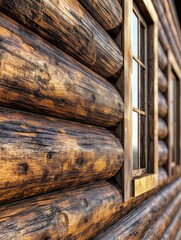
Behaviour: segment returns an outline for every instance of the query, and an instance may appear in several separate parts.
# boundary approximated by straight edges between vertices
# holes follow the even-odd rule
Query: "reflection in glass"
[[[138,152],[139,148],[138,145],[139,147],[138,142],[138,113],[134,112],[133,111],[132,118],[132,132],[133,136],[132,137],[133,153],[133,169],[139,169],[139,157]]]
[[[138,85],[139,87],[138,82],[138,64],[134,59],[133,62],[133,66],[132,81],[132,103],[133,107],[138,108]]]
[[[146,136],[145,138],[146,132],[146,117],[144,115],[140,115],[140,127],[141,125],[140,130],[140,159],[141,157],[140,162],[141,168],[145,168],[146,166]]]
[[[145,93],[146,89],[146,82],[145,69],[141,67],[139,68],[141,68],[140,75],[141,75],[140,78],[141,83],[140,84],[140,108],[142,111],[146,111],[145,107],[146,105],[146,91]]]
[[[145,47],[146,49],[145,41],[146,43],[145,39],[146,35],[145,37],[145,28],[141,22],[140,23],[140,46],[141,44],[140,50],[141,60],[144,64],[145,62]]]
[[[133,55],[135,55],[138,59],[138,19],[134,12],[133,11],[132,22],[132,34],[133,44],[132,42],[133,46]]]

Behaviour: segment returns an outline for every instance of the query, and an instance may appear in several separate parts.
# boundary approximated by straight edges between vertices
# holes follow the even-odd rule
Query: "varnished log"
[[[163,214],[153,225],[148,231],[142,239],[143,240],[158,240],[162,239],[162,236],[164,232],[171,222],[172,220],[175,216],[179,209],[181,205],[181,192],[168,206],[164,213]],[[171,238],[166,238],[169,239]]]
[[[79,0],[81,3],[90,13],[99,23],[111,36],[116,37],[121,29],[122,17],[123,19],[122,9],[120,3],[119,4],[118,0],[104,0],[100,1],[96,0]]]
[[[168,84],[167,78],[166,77],[163,71],[159,68],[158,69],[158,78],[159,90],[163,93],[167,90]]]
[[[118,47],[111,38],[83,7],[81,5],[77,0],[63,0],[59,1],[55,0],[50,1],[46,0],[37,1],[35,0],[0,0],[0,9],[30,28],[43,37],[65,51],[96,72],[105,77],[111,79],[116,79],[119,77],[123,62],[122,54]]]
[[[164,233],[161,239],[164,240],[175,240],[175,237],[177,233],[180,228],[181,220],[181,207],[180,209],[181,203],[179,207],[177,210],[178,211],[176,216],[175,216],[173,220],[170,224],[169,226]]]
[[[123,239],[125,240],[130,239],[128,240],[135,239],[141,239],[153,223],[162,215],[166,208],[170,203],[177,195],[181,189],[181,179],[178,179],[178,180],[167,186],[147,200],[140,205],[125,216],[117,221],[117,222],[110,227],[94,238],[96,240],[108,240],[106,239],[113,240]]]
[[[58,192],[44,195],[24,201],[19,202],[10,205],[0,206],[0,239],[15,240],[55,239],[68,240],[72,239],[81,240],[86,240],[93,236],[105,226],[107,226],[115,219],[116,219],[122,203],[122,198],[118,189],[112,185],[106,182],[99,182],[92,185],[90,184],[79,188],[75,188],[67,191]]]
[[[163,119],[159,118],[158,125],[158,135],[159,139],[165,139],[166,138],[168,134],[168,130],[167,125],[165,121]]]
[[[163,70],[165,70],[168,64],[168,62],[166,54],[160,42],[158,40],[158,61],[159,67]]]
[[[89,123],[108,127],[112,125],[117,125],[120,121],[123,115],[123,101],[116,89],[102,77],[82,65],[61,51],[48,45],[45,41],[15,22],[13,22],[0,13],[0,24],[1,28],[0,35],[0,98],[0,104],[3,105],[46,114],[63,118],[76,120]]]
[[[163,95],[163,93],[162,95],[159,91],[158,96],[158,110],[159,116],[163,118],[166,117],[166,116],[168,112],[168,105],[166,99]]]
[[[78,185],[100,179],[106,179],[111,177],[117,173],[121,167],[123,160],[123,149],[118,139],[108,131],[102,128],[89,125],[85,125],[81,124],[29,113],[16,111],[1,107],[0,110],[0,188],[0,202],[15,200],[55,190]]]
[[[158,160],[159,166],[162,166],[166,164],[168,159],[168,148],[164,142],[163,141],[159,141],[158,146]]]

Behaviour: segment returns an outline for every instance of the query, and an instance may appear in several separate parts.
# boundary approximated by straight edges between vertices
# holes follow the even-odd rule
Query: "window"
[[[169,83],[168,96],[169,102],[168,106],[169,110],[168,119],[168,123],[169,133],[168,137],[169,145],[169,161],[168,168],[169,176],[177,176],[181,171],[181,141],[180,143],[181,135],[181,94],[180,96],[181,90],[181,74],[180,69],[171,51],[169,53],[169,66],[168,71]]]
[[[123,174],[123,181],[124,201],[150,190],[157,185],[158,153],[158,139],[157,135],[158,131],[158,105],[158,91],[157,68],[158,61],[157,58],[157,15],[151,1],[143,0],[136,1],[132,0],[123,1],[124,20],[123,33],[123,39],[124,67],[120,85],[122,94],[124,99],[124,112],[123,141],[125,156]]]

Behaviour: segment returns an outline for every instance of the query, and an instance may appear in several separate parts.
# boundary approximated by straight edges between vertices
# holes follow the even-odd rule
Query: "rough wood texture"
[[[8,14],[36,32],[40,35],[68,53],[104,77],[111,79],[116,79],[119,77],[123,62],[122,54],[118,47],[111,38],[83,7],[81,5],[77,0],[43,0],[39,1],[33,0],[0,0],[0,8]]]
[[[159,166],[162,166],[166,164],[168,159],[168,148],[164,142],[163,141],[159,141],[158,148],[158,160]]]
[[[81,3],[90,13],[99,23],[111,36],[116,37],[121,29],[121,25],[123,17],[122,10],[120,3],[119,4],[118,0],[101,0],[103,1],[95,0],[79,0]]]
[[[170,203],[180,191],[181,189],[181,178],[166,187],[165,188],[158,192],[140,205],[125,216],[117,221],[117,222],[99,235],[94,238],[96,240],[101,239],[101,240],[105,239],[114,240],[122,239],[127,240],[127,239],[131,240],[135,240],[142,239],[143,236],[150,227],[162,214]]]
[[[178,211],[181,205],[181,192],[168,206],[164,213],[163,214],[153,225],[148,231],[142,239],[143,240],[160,240],[164,232],[169,225],[172,220]],[[166,238],[169,239],[171,238]]]
[[[166,68],[168,64],[168,62],[166,54],[160,42],[158,42],[158,62],[159,66],[163,71],[167,69]]]
[[[158,125],[158,135],[159,139],[165,139],[166,138],[168,134],[168,130],[167,125],[165,121],[163,119],[159,118]]]
[[[180,206],[177,210],[178,212],[177,214],[167,229],[164,233],[161,239],[164,240],[175,240],[175,237],[177,233],[180,228],[181,224],[181,210]],[[181,207],[181,204],[180,205]]]
[[[53,118],[8,109],[0,107],[0,162],[0,202],[5,201],[9,201],[23,198],[34,195],[52,191],[53,190],[82,184],[83,183],[111,177],[117,173],[123,162],[123,149],[118,139],[108,131],[102,128],[66,121],[60,120]]]
[[[59,117],[66,118],[103,126],[117,125],[123,116],[123,101],[116,89],[106,80],[57,49],[50,46],[45,41],[15,22],[12,22],[0,12],[0,27],[1,25],[0,38],[0,101],[1,105],[33,111]]]
[[[119,220],[113,225],[105,231],[96,237],[95,240],[105,239],[105,240],[109,239],[110,240],[125,239],[123,240],[130,239],[128,240],[135,239],[142,239],[142,238],[145,233],[149,228],[151,224],[155,222],[161,215],[165,210],[167,206],[175,197],[179,192],[181,188],[181,179],[180,179],[166,187],[144,202],[125,216]]]
[[[159,67],[158,70],[158,78],[159,90],[163,93],[167,90],[168,84],[168,82],[165,74]]]
[[[122,198],[120,192],[112,185],[106,182],[99,182],[92,185],[87,185],[79,188],[75,188],[67,191],[58,192],[44,195],[14,204],[2,206],[0,208],[0,240],[35,240],[44,239],[68,240],[72,239],[81,240],[86,240],[93,236],[105,226],[109,225],[112,221],[116,219],[122,203]]]
[[[181,227],[180,227],[176,235],[174,240],[180,240],[181,238]]]
[[[168,106],[166,98],[159,92],[158,95],[158,110],[159,116],[163,118],[167,116],[168,110]]]

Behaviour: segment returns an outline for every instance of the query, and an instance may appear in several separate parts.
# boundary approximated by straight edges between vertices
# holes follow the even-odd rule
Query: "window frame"
[[[176,177],[180,175],[181,173],[181,71],[173,54],[170,49],[168,52],[168,157],[168,173],[169,177]],[[172,120],[171,97],[171,82],[173,78],[173,74],[174,75],[176,79],[174,80],[178,81],[179,89],[179,97],[178,95],[179,101],[179,110],[177,116],[179,120],[178,119],[179,127],[179,162],[174,167],[173,165],[172,139],[171,137],[172,133]]]
[[[124,201],[126,201],[133,197],[135,197],[148,191],[157,186],[158,182],[158,84],[157,71],[158,61],[157,50],[158,34],[157,23],[158,21],[156,12],[151,1],[143,0],[139,0],[135,1],[131,0],[126,0],[128,1],[123,1],[123,10],[124,14],[123,31],[122,41],[123,45],[124,65],[123,74],[122,72],[121,81],[122,94],[123,96],[125,109],[124,113],[123,126],[122,128],[123,132],[123,142],[125,155],[123,169],[122,168],[123,174],[122,178],[123,184]],[[136,4],[144,19],[147,23],[148,27],[148,33],[150,37],[148,45],[148,57],[149,55],[148,64],[148,87],[151,91],[148,91],[148,109],[149,113],[148,120],[149,129],[148,134],[148,153],[149,159],[152,159],[152,164],[148,164],[149,173],[142,175],[138,177],[134,177],[132,172],[133,168],[133,150],[131,142],[132,142],[132,114],[133,110],[132,105],[132,59],[133,54],[132,49],[132,29],[132,16],[133,8],[134,4]]]

